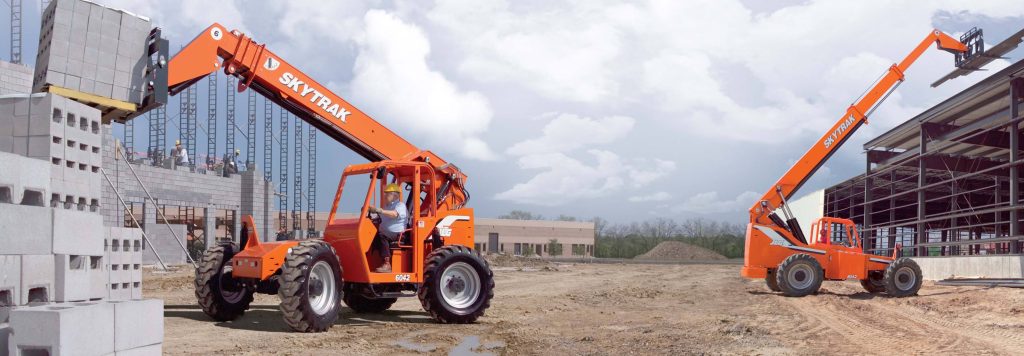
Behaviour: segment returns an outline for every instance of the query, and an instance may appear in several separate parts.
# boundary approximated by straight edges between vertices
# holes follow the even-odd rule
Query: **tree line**
[[[688,218],[679,221],[667,218],[655,218],[644,221],[619,224],[610,224],[607,220],[597,217],[590,219],[582,219],[565,215],[560,215],[550,220],[561,221],[592,221],[595,225],[595,257],[612,258],[632,258],[647,252],[662,242],[669,241],[678,241],[706,248],[730,258],[741,258],[744,252],[745,226],[740,224],[716,221],[700,218]],[[498,217],[502,219],[537,220],[547,220],[544,216],[521,210],[514,210]]]

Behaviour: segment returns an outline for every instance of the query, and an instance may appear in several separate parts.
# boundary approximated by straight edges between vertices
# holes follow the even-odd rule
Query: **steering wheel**
[[[375,226],[379,226],[381,222],[381,218],[379,214],[369,211],[368,211],[366,217],[372,221],[372,222]]]

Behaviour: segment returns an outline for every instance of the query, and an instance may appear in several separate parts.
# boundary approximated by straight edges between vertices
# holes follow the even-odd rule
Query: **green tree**
[[[549,255],[554,256],[561,256],[562,254],[562,245],[563,244],[559,243],[557,239],[550,239],[548,245],[548,251]]]
[[[525,220],[543,220],[544,218],[543,216],[538,214],[534,214],[530,212],[521,210],[511,210],[508,214],[504,214],[497,217],[500,219]]]

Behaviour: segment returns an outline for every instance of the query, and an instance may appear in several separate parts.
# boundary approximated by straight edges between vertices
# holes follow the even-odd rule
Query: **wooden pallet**
[[[109,124],[112,122],[122,123],[144,113],[139,111],[139,105],[132,103],[118,100],[84,92],[52,85],[49,85],[43,88],[44,91],[77,101],[81,103],[97,109],[101,112],[101,119],[104,124]]]

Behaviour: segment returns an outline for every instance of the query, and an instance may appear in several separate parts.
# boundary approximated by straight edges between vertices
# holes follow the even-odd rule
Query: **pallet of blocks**
[[[163,336],[163,301],[141,299],[141,233],[140,229],[104,226],[101,214],[101,130],[98,109],[50,93],[0,96],[0,179],[0,292],[0,355],[121,354],[160,355]]]

